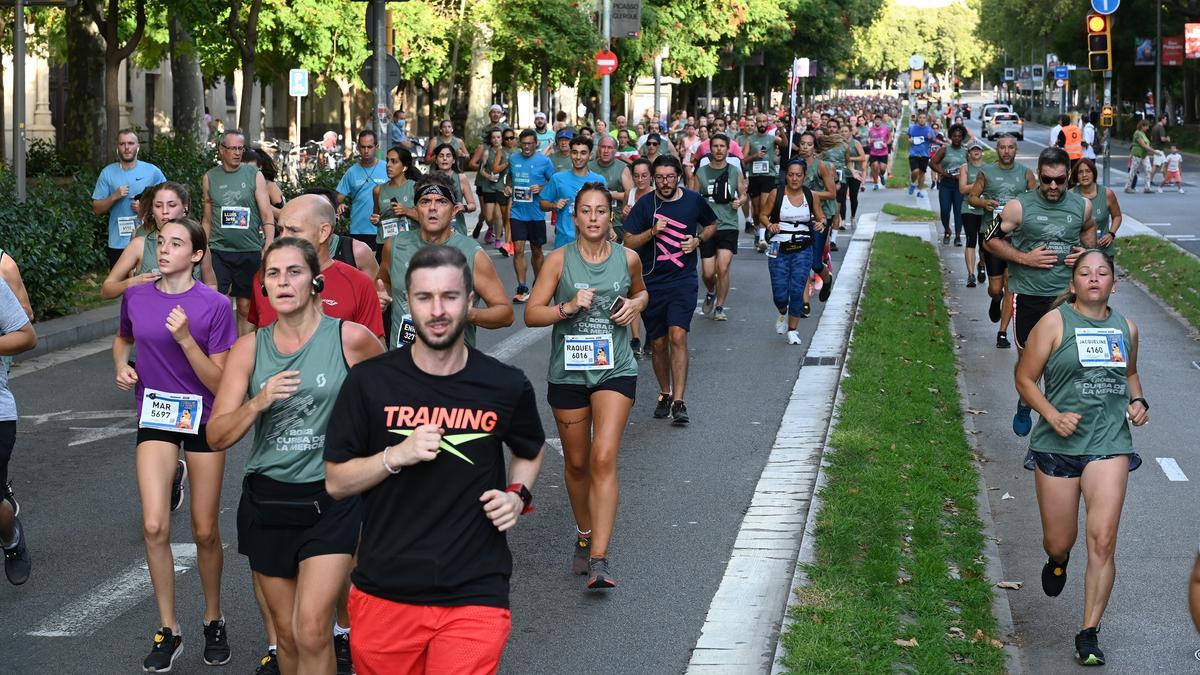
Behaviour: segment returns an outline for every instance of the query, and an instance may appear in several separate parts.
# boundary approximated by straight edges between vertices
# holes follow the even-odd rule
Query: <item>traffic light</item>
[[[913,91],[924,91],[924,70],[911,70],[911,87]]]
[[[1088,36],[1088,63],[1090,71],[1112,71],[1111,28],[1111,17],[1107,15],[1096,14],[1092,13],[1087,16],[1086,25]]]

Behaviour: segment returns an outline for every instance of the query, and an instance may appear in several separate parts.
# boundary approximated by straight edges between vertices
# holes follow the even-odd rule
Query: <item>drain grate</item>
[[[803,366],[838,366],[840,363],[840,357],[813,357],[809,356],[804,359]]]

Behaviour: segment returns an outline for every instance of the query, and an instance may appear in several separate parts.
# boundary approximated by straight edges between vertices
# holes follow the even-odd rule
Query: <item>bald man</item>
[[[376,293],[371,278],[354,266],[331,257],[330,248],[335,211],[327,199],[318,195],[301,195],[286,204],[280,213],[277,223],[277,236],[293,236],[309,241],[317,250],[325,283],[321,296],[323,311],[329,316],[362,324],[382,340],[385,333]],[[260,329],[276,321],[277,315],[262,292],[261,270],[254,276],[254,295],[248,318],[249,322]]]

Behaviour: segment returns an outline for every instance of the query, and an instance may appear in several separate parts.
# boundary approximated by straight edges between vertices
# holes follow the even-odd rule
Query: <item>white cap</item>
[[[495,111],[496,112],[503,112],[503,108],[500,104],[494,104],[489,108],[489,112]]]
[[[535,113],[534,118],[539,118],[548,119],[547,114],[544,112],[539,111]]]

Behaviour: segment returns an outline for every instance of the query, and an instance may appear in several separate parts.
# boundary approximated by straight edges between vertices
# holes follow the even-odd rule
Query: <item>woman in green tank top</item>
[[[324,316],[319,295],[323,286],[317,253],[308,241],[285,236],[272,242],[263,258],[262,280],[268,299],[279,318],[275,323],[238,339],[227,361],[207,428],[210,445],[221,450],[233,446],[255,425],[254,443],[248,457],[238,513],[238,551],[248,557],[256,587],[262,592],[275,634],[278,664],[284,672],[294,672],[299,663],[334,663],[333,644],[329,638],[329,620],[350,570],[362,517],[359,497],[334,500],[324,491],[324,437],[330,414],[349,367],[383,352],[380,341],[364,326]]]
[[[158,271],[157,235],[159,227],[169,221],[187,216],[190,205],[189,191],[185,185],[170,181],[145,189],[140,202],[139,217],[142,224],[106,277],[100,289],[101,299],[112,299],[121,297],[128,288],[157,280],[160,275]],[[193,271],[193,277],[214,288],[217,283],[209,255],[206,254]]]
[[[823,286],[833,284],[832,276],[825,262],[830,227],[836,214],[836,184],[832,165],[825,161],[821,161],[816,153],[816,137],[811,131],[805,131],[799,137],[797,143],[798,154],[806,163],[806,176],[804,184],[819,201],[828,226],[817,232],[814,228],[813,243],[813,257],[812,270],[821,276]],[[805,290],[804,312],[802,316],[808,316],[812,284],[810,283]]]
[[[962,220],[965,237],[964,259],[967,276],[967,287],[976,287],[977,283],[985,281],[986,277],[983,259],[983,239],[980,235],[985,214],[982,209],[971,205],[966,198],[969,194],[977,176],[984,164],[983,157],[983,146],[974,140],[966,144],[966,159],[957,172],[958,190],[963,199],[962,208]],[[978,258],[975,256],[978,247]]]
[[[966,161],[967,150],[963,143],[968,133],[963,125],[952,125],[948,131],[949,142],[934,153],[928,164],[938,179],[939,207],[943,233],[943,244],[950,244],[950,217],[954,218],[954,246],[962,246],[963,220],[962,216],[963,196],[959,186],[958,175],[959,170]]]
[[[467,232],[465,214],[475,212],[477,208],[475,196],[465,175],[455,171],[456,155],[453,147],[445,143],[437,147],[434,152],[434,165],[429,172],[444,175],[450,183],[454,195],[455,213],[453,225],[455,231],[465,236]]]
[[[469,167],[477,172],[476,183],[483,206],[480,218],[471,236],[477,238],[483,226],[488,225],[488,230],[484,244],[500,243],[504,238],[501,209],[504,205],[503,177],[508,168],[508,158],[502,146],[502,132],[498,129],[491,129],[485,137],[485,143],[479,146],[470,162]]]
[[[1091,202],[1096,225],[1097,247],[1104,251],[1109,257],[1115,257],[1116,249],[1114,239],[1123,219],[1122,212],[1115,191],[1097,184],[1097,170],[1093,159],[1084,158],[1079,160],[1075,170],[1075,177],[1078,183],[1074,191]]]
[[[1034,472],[1043,532],[1043,546],[1049,557],[1042,570],[1043,592],[1056,597],[1065,585],[1069,555],[1077,537],[1080,495],[1085,499],[1087,554],[1082,631],[1075,636],[1077,659],[1081,665],[1101,665],[1105,661],[1096,636],[1115,577],[1114,557],[1119,521],[1130,473],[1142,462],[1134,451],[1129,425],[1140,426],[1148,422],[1148,408],[1137,371],[1138,327],[1107,305],[1116,282],[1112,259],[1095,249],[1077,257],[1066,296],[1031,331],[1015,374],[1018,392],[1041,416],[1032,433],[1025,466]],[[1037,385],[1044,377],[1045,393]]]
[[[608,240],[612,221],[611,196],[603,182],[584,183],[576,198],[576,242],[549,253],[537,278],[524,314],[528,327],[553,326],[547,397],[557,424],[565,460],[568,492],[578,532],[572,543],[572,572],[588,575],[587,588],[604,589],[616,586],[608,567],[608,548],[616,515],[618,497],[617,454],[635,397],[637,368],[629,338],[629,326],[636,322],[650,299],[643,283],[640,259],[634,252]]]
[[[396,145],[387,151],[386,160],[386,171],[389,179],[388,183],[373,187],[374,211],[369,221],[377,226],[377,242],[380,246],[400,232],[409,230],[416,217],[413,187],[415,182],[421,175],[414,165],[410,151]]]

